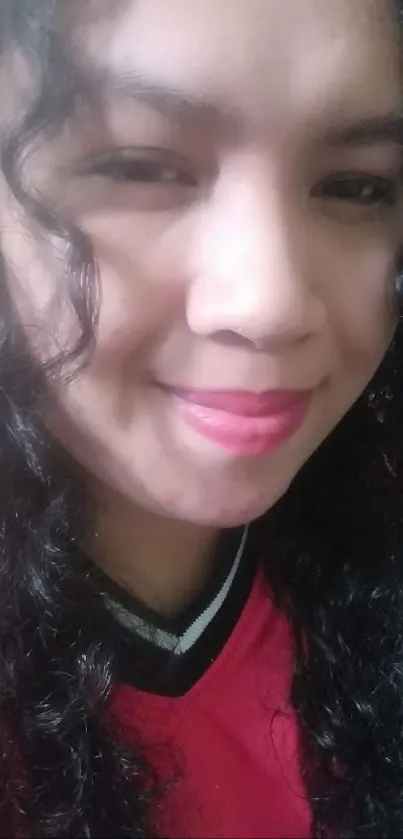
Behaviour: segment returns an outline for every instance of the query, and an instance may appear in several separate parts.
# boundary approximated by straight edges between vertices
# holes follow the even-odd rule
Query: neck
[[[118,495],[102,489],[97,496],[97,537],[91,549],[93,559],[112,579],[155,611],[168,616],[179,614],[194,600],[207,583],[212,571],[213,555],[217,532],[185,522],[160,516],[135,507]]]

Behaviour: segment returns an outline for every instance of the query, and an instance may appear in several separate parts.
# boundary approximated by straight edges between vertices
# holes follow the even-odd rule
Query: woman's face
[[[72,384],[60,386],[49,423],[89,473],[139,507],[213,526],[229,526],[259,515],[282,495],[306,460],[354,402],[378,366],[392,337],[395,260],[399,234],[401,154],[399,143],[401,97],[397,35],[387,0],[195,0],[122,0],[106,18],[105,4],[94,3],[77,31],[77,54],[100,83],[92,102],[82,106],[66,130],[37,156],[36,176],[61,211],[89,235],[100,272],[102,295],[96,351],[89,366]],[[29,241],[15,215],[10,215],[4,231],[4,250],[16,274],[15,297],[35,352],[46,354],[53,341],[65,341],[73,322],[68,304],[55,307],[55,294],[60,295],[60,257],[50,260],[42,242]]]

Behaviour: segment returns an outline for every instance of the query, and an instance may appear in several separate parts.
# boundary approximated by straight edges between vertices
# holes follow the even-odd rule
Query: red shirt
[[[310,837],[311,816],[300,775],[298,755],[298,731],[294,714],[288,703],[293,656],[290,630],[284,617],[272,604],[263,573],[259,571],[238,623],[215,661],[184,696],[167,697],[145,693],[127,685],[119,685],[114,692],[111,709],[122,725],[128,742],[140,736],[147,749],[148,758],[160,772],[166,784],[166,792],[154,815],[155,826],[166,836],[178,839],[183,837],[224,839]]]

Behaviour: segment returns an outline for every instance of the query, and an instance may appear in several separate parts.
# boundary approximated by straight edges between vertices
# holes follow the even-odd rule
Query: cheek
[[[150,226],[138,225],[131,219],[121,219],[119,224],[113,221],[107,225],[106,220],[93,226],[86,224],[85,229],[90,237],[99,271],[101,294],[96,356],[94,362],[98,365],[113,367],[126,357],[131,361],[144,362],[183,316],[184,309],[185,281],[182,255],[183,245],[183,235],[172,222]]]
[[[347,249],[332,260],[332,273],[326,288],[326,299],[329,321],[340,361],[349,371],[357,373],[361,368],[364,378],[367,371],[371,375],[379,364],[392,338],[396,323],[396,306],[395,299],[396,267],[393,247],[389,244],[374,244],[373,248]]]

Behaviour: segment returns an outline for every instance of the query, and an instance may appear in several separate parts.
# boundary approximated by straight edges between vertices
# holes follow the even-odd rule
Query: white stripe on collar
[[[176,655],[180,655],[189,651],[199,639],[208,626],[215,617],[227,598],[242,558],[248,534],[248,526],[246,524],[234,562],[229,573],[217,594],[206,608],[187,628],[180,636],[160,629],[154,626],[125,608],[119,602],[108,596],[105,597],[105,604],[116,620],[127,629],[136,633],[144,639],[162,648],[170,651]]]

